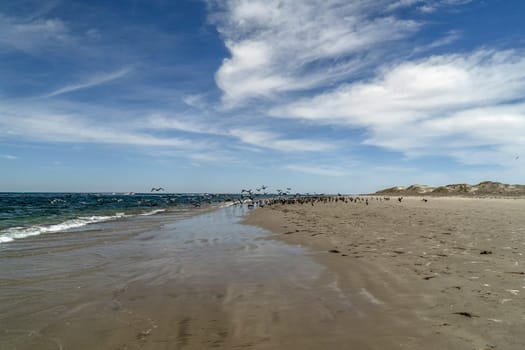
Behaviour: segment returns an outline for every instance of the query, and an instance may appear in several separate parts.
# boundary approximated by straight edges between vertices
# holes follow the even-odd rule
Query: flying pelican
[[[151,192],[155,192],[153,191],[157,192],[161,191],[165,191],[165,189],[161,187],[156,187],[158,188],[153,187],[151,190]]]

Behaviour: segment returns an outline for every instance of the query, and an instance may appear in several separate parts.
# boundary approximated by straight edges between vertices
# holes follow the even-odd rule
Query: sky
[[[99,1],[21,0],[0,2],[0,191],[147,192],[153,186],[163,186],[167,192],[233,192],[265,185],[271,190],[289,187],[296,193],[365,193],[396,185],[469,183],[487,180],[525,184],[525,1],[517,0],[196,0]]]

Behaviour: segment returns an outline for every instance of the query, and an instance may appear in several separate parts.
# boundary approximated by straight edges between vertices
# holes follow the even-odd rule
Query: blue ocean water
[[[127,194],[107,193],[0,193],[0,244],[27,237],[48,233],[69,230],[94,223],[108,221],[135,215],[153,215],[176,207],[185,206],[190,207],[230,201],[239,197],[239,195],[229,194],[178,194],[156,193],[131,193]]]

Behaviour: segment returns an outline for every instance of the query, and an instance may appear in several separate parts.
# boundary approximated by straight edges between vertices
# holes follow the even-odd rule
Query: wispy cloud
[[[474,0],[396,0],[387,6],[387,11],[392,11],[409,7],[415,7],[422,12],[427,13],[433,12],[440,8],[445,7],[458,6],[468,4]]]
[[[387,6],[387,11],[391,11],[396,10],[398,9],[412,6],[416,4],[420,4],[424,2],[424,0],[398,0],[392,3]]]
[[[4,155],[0,155],[0,159],[1,158],[8,160],[15,160],[20,158],[18,157],[13,155],[7,154],[2,154]]]
[[[28,52],[33,52],[66,43],[70,40],[69,31],[65,23],[59,19],[46,19],[32,18],[28,20],[21,18],[7,16],[0,13],[0,47]]]
[[[187,95],[183,96],[182,101],[187,105],[191,107],[193,107],[197,109],[206,109],[207,105],[205,101],[204,96],[200,94],[189,94],[191,95]]]
[[[323,142],[313,140],[301,139],[294,139],[284,138],[280,135],[272,132],[249,129],[238,128],[230,130],[229,134],[238,138],[241,142],[255,146],[264,148],[268,148],[283,152],[300,152],[325,151],[333,149],[333,145]]]
[[[191,149],[197,149],[203,146],[196,142],[173,137],[160,137],[137,130],[127,128],[118,123],[101,123],[89,118],[85,118],[73,115],[27,110],[14,113],[0,109],[0,129],[5,130],[4,135],[0,131],[0,136],[9,137],[17,136],[34,140],[53,142],[84,143],[116,144],[159,147],[163,146],[170,147],[179,147]]]
[[[183,132],[204,134],[219,135],[228,135],[228,132],[221,128],[209,124],[204,124],[204,122],[197,122],[189,118],[175,117],[171,117],[160,115],[152,115],[144,121],[140,122],[138,126],[151,129],[177,130]]]
[[[313,139],[295,138],[290,138],[274,132],[266,130],[243,127],[229,127],[225,125],[210,125],[187,120],[157,116],[153,116],[147,122],[146,127],[158,129],[171,129],[185,132],[220,136],[225,137],[232,137],[245,144],[261,148],[265,148],[283,152],[309,152],[333,150],[335,147],[333,144]]]
[[[119,79],[126,76],[131,72],[131,68],[124,68],[113,72],[101,74],[96,74],[91,77],[85,81],[60,88],[42,96],[44,98],[54,97],[76,91],[90,88],[110,82],[114,80]]]
[[[461,38],[461,32],[460,32],[456,30],[451,30],[446,33],[446,35],[434,41],[429,44],[419,47],[416,47],[414,50],[415,53],[419,53],[435,49],[441,47],[449,45],[457,41]]]
[[[287,169],[299,172],[313,175],[338,177],[348,175],[349,173],[338,168],[326,167],[313,166],[296,164],[291,164],[284,167]]]
[[[297,1],[230,0],[225,2],[213,17],[231,55],[223,63],[216,75],[216,83],[223,92],[224,103],[231,105],[236,105],[250,98],[271,97],[278,93],[310,89],[337,80],[343,80],[365,64],[371,64],[372,56],[362,59],[372,49],[384,48],[399,39],[405,38],[415,32],[420,26],[417,22],[384,15],[383,6],[391,1],[368,2],[364,1],[352,2],[339,0]]]
[[[301,100],[273,110],[272,114],[280,117],[305,119],[366,129],[369,136],[365,143],[414,155],[431,154],[456,154],[452,150],[473,151],[479,147],[490,147],[497,152],[516,151],[525,147],[525,105],[522,100],[525,95],[525,61],[521,52],[513,51],[498,52],[494,51],[480,51],[467,55],[455,55],[435,56],[418,61],[404,63],[383,70],[374,81],[343,85],[334,90]],[[493,163],[495,159],[491,157],[482,159],[487,163]]]

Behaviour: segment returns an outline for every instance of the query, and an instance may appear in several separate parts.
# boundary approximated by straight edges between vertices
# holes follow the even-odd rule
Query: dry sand
[[[348,333],[360,335],[360,349],[525,349],[525,220],[525,199],[430,198],[426,203],[419,198],[406,198],[400,203],[394,198],[389,201],[370,200],[369,204],[344,202],[266,206],[252,212],[244,223],[260,226],[276,233],[272,238],[310,248],[316,260],[337,276],[336,282],[339,292],[357,301],[356,315],[339,320],[348,324]]]

